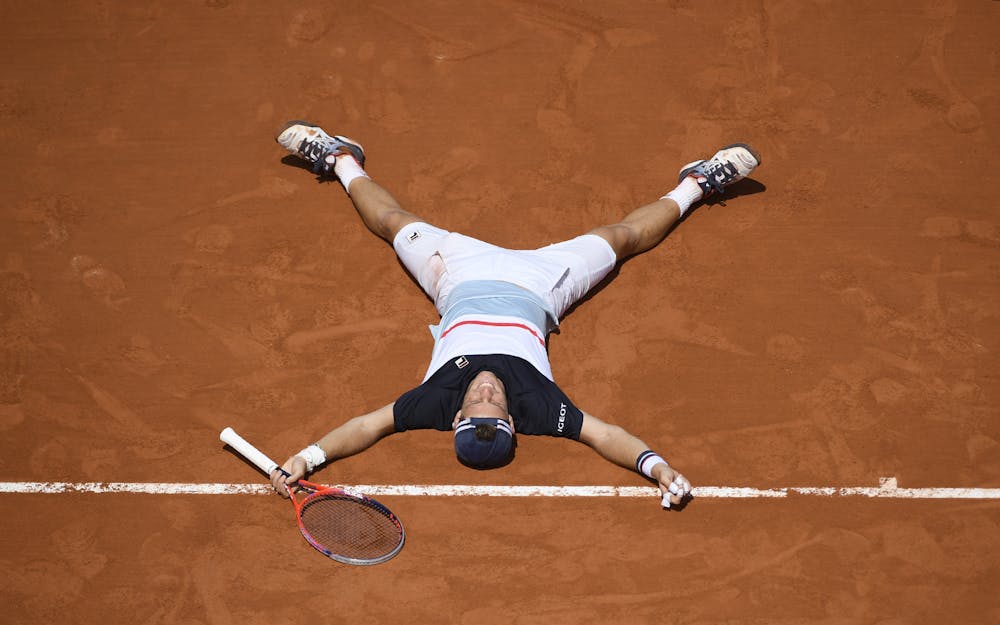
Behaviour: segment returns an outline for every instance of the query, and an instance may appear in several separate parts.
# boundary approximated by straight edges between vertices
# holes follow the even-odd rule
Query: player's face
[[[468,387],[463,400],[461,412],[457,418],[489,417],[509,420],[507,398],[504,384],[496,375],[489,371],[483,371],[476,375]]]

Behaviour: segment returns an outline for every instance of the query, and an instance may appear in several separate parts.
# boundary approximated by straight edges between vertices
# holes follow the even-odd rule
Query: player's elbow
[[[353,424],[355,429],[364,439],[373,443],[394,431],[394,422],[391,418],[387,419],[377,413],[356,417],[352,421],[357,422]]]
[[[599,452],[609,449],[625,432],[621,427],[603,422],[587,423],[582,430],[580,440]]]

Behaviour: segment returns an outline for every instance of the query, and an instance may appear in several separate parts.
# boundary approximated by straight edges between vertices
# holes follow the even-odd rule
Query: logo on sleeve
[[[561,403],[560,406],[557,428],[557,433],[563,433],[565,428],[567,409],[565,403]]]
[[[454,363],[457,368],[462,369],[466,367],[470,364],[465,356],[461,356],[455,360]]]

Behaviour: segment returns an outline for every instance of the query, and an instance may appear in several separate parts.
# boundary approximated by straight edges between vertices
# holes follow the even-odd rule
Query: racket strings
[[[347,495],[318,493],[311,496],[303,503],[300,514],[302,527],[312,540],[333,554],[360,560],[374,560],[391,553],[400,545],[402,533],[398,523],[389,511],[371,501],[355,498]]]

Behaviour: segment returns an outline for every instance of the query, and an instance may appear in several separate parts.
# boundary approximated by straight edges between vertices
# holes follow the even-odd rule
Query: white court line
[[[697,498],[743,499],[748,498],[786,498],[791,495],[821,497],[858,497],[904,499],[1000,499],[1000,488],[899,488],[895,477],[881,478],[879,487],[794,487],[761,489],[746,487],[725,487],[713,486],[695,487],[691,494]],[[510,486],[488,485],[351,485],[344,488],[374,496],[430,496],[437,497],[460,496],[517,497],[659,497],[658,489],[651,487],[603,486]],[[274,493],[269,484],[176,483],[73,482],[0,482],[0,493],[42,494],[79,493],[95,494],[122,493],[170,495],[186,494],[214,495],[227,494],[262,495]]]

